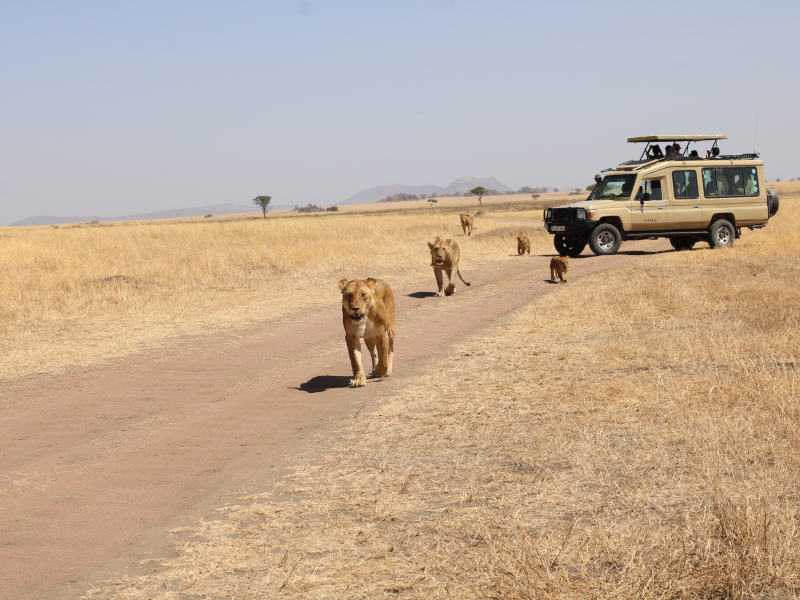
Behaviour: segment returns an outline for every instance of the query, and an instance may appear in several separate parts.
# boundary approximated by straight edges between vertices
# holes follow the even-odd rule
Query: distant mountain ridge
[[[511,191],[511,188],[507,186],[492,176],[483,178],[473,177],[463,177],[455,180],[445,187],[434,185],[421,185],[417,186],[400,184],[391,184],[373,187],[358,193],[343,201],[339,204],[354,204],[375,202],[382,199],[399,194],[428,195],[432,194],[443,195],[463,194],[479,186],[501,192]]]
[[[173,209],[130,215],[113,217],[87,216],[58,217],[52,216],[37,216],[28,218],[12,223],[11,226],[27,226],[78,223],[85,223],[93,221],[133,221],[203,216],[207,214],[217,215],[222,214],[233,214],[258,212],[258,208],[251,205],[239,205],[226,203],[221,204]]]

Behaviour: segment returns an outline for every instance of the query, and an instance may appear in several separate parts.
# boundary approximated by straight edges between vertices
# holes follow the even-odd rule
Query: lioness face
[[[438,238],[433,243],[429,242],[428,244],[431,254],[433,262],[438,265],[443,265],[449,256],[450,250],[450,240],[442,240]]]
[[[355,323],[361,323],[365,318],[373,304],[374,300],[374,290],[363,281],[355,280],[353,281],[341,280],[339,286],[342,292],[342,304],[344,313]]]

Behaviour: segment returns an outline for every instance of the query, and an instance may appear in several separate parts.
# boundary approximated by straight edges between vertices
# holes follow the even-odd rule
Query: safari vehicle
[[[554,246],[561,255],[578,256],[588,243],[594,254],[615,254],[624,240],[667,237],[675,250],[689,250],[699,241],[705,241],[713,248],[732,246],[743,228],[762,229],[778,209],[778,196],[774,191],[765,189],[764,166],[757,153],[728,155],[719,154],[718,141],[728,138],[724,135],[655,135],[629,138],[628,142],[646,144],[639,159],[625,162],[613,169],[607,170],[585,201],[544,209],[544,223],[548,232],[554,234]],[[707,153],[690,152],[691,143],[714,142]],[[659,143],[678,145],[678,150],[665,154],[661,151]]]

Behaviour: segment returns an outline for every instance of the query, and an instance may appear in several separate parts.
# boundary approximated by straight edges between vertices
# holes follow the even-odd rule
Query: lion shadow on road
[[[408,297],[417,298],[425,298],[437,296],[435,292],[427,291],[420,291],[418,292],[414,292],[407,295]]]
[[[299,387],[293,388],[310,393],[316,393],[325,391],[329,389],[340,388],[348,388],[350,380],[352,376],[321,375],[315,376],[303,383]]]

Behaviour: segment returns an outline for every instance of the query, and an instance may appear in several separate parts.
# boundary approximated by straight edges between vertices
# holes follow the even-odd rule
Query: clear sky
[[[587,186],[595,172],[638,154],[625,138],[654,133],[727,133],[723,151],[760,151],[770,179],[800,177],[798,151],[793,146],[800,130],[800,1],[559,2],[423,0],[389,1],[244,1],[0,0],[0,226],[31,215],[117,215],[226,202],[246,205],[256,195],[269,194],[277,204],[334,204],[370,186],[392,183],[445,185],[459,176],[494,176],[509,186]]]

